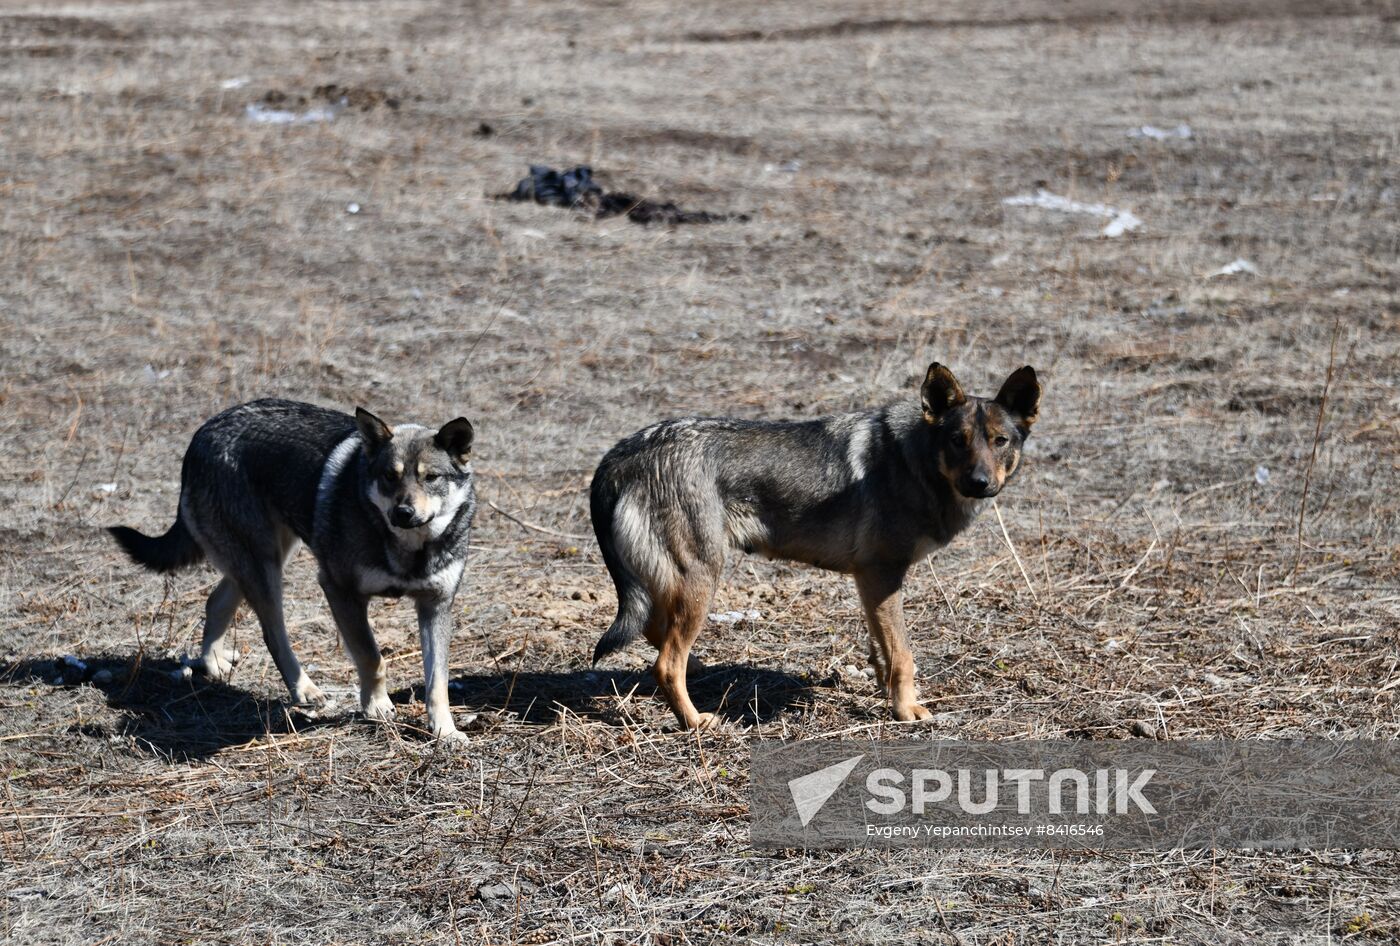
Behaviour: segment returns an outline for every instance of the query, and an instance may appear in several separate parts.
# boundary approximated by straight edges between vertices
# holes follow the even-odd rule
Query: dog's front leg
[[[878,691],[882,696],[886,695],[886,691],[889,672],[887,659],[881,650],[882,643],[874,632],[869,632],[868,637],[868,661],[873,672]]]
[[[466,742],[466,737],[456,727],[448,703],[448,652],[452,631],[452,598],[425,597],[418,599],[417,609],[424,666],[425,700],[431,731],[436,738],[457,742]]]
[[[393,719],[394,708],[387,691],[387,677],[385,663],[368,620],[368,598],[357,591],[344,588],[336,584],[323,574],[320,581],[345,646],[355,665],[359,681],[361,711],[371,720],[386,722]]]
[[[932,713],[917,702],[917,693],[914,683],[915,666],[904,623],[902,605],[902,573],[875,571],[857,573],[855,577],[873,644],[872,653],[876,651],[884,658],[885,689],[895,720],[906,721],[928,719]]]

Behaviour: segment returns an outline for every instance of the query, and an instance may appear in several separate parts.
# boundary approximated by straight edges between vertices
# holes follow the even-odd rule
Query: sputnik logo
[[[835,792],[839,789],[862,758],[862,754],[789,781],[788,786],[797,810],[802,827],[806,827]]]

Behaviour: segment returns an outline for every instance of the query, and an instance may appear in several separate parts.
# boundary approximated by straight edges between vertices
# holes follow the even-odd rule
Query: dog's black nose
[[[391,524],[399,528],[410,528],[416,525],[416,511],[412,505],[402,504],[394,507],[389,516]]]
[[[981,474],[972,474],[968,477],[966,495],[975,498],[985,498],[993,495],[998,491],[989,477]]]

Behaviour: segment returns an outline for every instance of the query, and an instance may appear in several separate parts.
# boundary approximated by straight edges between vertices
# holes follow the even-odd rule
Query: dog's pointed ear
[[[966,401],[966,396],[961,386],[950,370],[939,363],[935,362],[929,366],[921,388],[921,400],[925,420],[931,423],[935,422],[950,409],[962,404]]]
[[[474,430],[470,421],[463,417],[457,417],[441,427],[434,437],[434,444],[460,464],[465,464],[470,456],[470,450],[474,437]]]
[[[1019,417],[1022,427],[1027,430],[1036,422],[1041,393],[1041,388],[1034,369],[1027,365],[1015,371],[1006,379],[994,401]]]
[[[393,435],[392,431],[387,424],[378,417],[362,407],[356,407],[355,414],[355,420],[362,437],[372,453],[379,450],[392,439]]]

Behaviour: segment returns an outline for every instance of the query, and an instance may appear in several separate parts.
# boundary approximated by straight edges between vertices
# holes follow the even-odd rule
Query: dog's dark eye
[[[1009,438],[1004,435],[999,435],[993,441],[994,445],[999,447],[1004,446],[1009,443]]]
[[[424,481],[430,483],[440,480],[443,476],[438,473],[429,473],[424,476]]]

